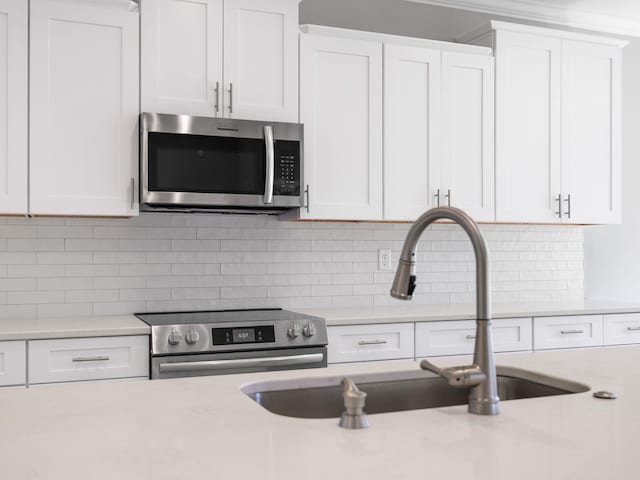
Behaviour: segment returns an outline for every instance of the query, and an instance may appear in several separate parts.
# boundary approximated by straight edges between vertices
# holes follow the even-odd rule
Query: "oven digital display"
[[[213,345],[228,345],[237,344],[258,343],[275,342],[275,334],[273,326],[261,326],[257,327],[227,328],[212,328]]]

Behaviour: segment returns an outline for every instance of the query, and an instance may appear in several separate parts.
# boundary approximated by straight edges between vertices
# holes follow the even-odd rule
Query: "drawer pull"
[[[111,357],[105,356],[92,356],[90,357],[78,357],[72,358],[72,362],[84,362],[103,361],[109,361]]]
[[[630,331],[639,331],[640,329],[640,327],[628,327],[627,330]]]
[[[357,343],[362,346],[367,345],[378,345],[385,344],[389,343],[385,340],[362,340]]]
[[[572,334],[583,334],[584,332],[584,330],[561,330],[561,332],[559,332],[563,335]]]
[[[468,334],[470,335],[466,335],[466,339],[468,340],[472,340],[476,339],[476,335],[472,335]]]

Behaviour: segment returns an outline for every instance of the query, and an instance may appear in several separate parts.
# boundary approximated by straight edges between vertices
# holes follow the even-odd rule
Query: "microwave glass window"
[[[148,132],[148,187],[150,191],[238,194],[260,195],[264,193],[265,177],[265,147],[263,139],[175,134],[168,133]]]

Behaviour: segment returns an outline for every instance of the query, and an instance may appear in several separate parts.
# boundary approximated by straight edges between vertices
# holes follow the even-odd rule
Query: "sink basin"
[[[367,396],[365,411],[369,414],[373,414],[460,405],[467,404],[469,390],[451,387],[444,380],[429,373],[418,370],[412,371],[357,375],[349,376]],[[344,410],[343,403],[341,381],[343,376],[254,383],[243,387],[242,391],[260,405],[272,413],[296,418],[339,418]],[[501,401],[579,393],[588,391],[589,387],[583,384],[512,367],[503,367],[497,366],[498,391]]]

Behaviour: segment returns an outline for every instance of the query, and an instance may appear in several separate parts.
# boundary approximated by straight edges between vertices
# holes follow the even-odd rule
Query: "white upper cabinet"
[[[442,52],[442,98],[443,178],[440,196],[440,205],[449,205],[462,209],[477,221],[494,221],[494,60],[492,56],[455,52]]]
[[[302,35],[300,41],[300,120],[305,126],[304,173],[308,189],[308,211],[301,208],[301,215],[305,218],[323,219],[378,220],[382,218],[382,44],[378,42],[316,35]]]
[[[91,215],[128,216],[137,214],[136,194],[138,171],[139,53],[139,13],[118,2],[69,0],[31,0],[30,57],[30,213],[41,215]]]
[[[222,80],[223,0],[144,0],[141,4],[141,96],[142,110],[157,113],[187,114],[209,116],[222,116]]]
[[[298,121],[298,0],[143,0],[141,11],[141,39],[142,111],[290,122]]]
[[[496,221],[504,222],[579,223],[620,223],[621,175],[620,171],[621,51],[627,41],[548,29],[492,21],[490,26],[465,35],[464,41],[494,47],[496,56]]]
[[[440,114],[441,68],[442,51],[418,47],[386,44],[384,48],[384,218],[396,220],[414,220],[426,210],[437,205],[437,194],[442,195],[442,163],[440,139],[441,118]]]
[[[27,192],[28,178],[28,70],[27,66],[28,58],[28,3],[24,0],[0,0],[0,214],[28,214],[28,196]]]
[[[563,182],[564,202],[563,220],[573,223],[621,223],[621,141],[620,137],[621,93],[621,51],[620,47],[567,40],[563,42],[562,81]]]

